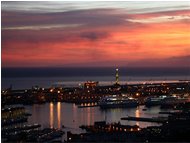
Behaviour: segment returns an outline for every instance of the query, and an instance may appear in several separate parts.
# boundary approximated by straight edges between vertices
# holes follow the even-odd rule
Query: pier
[[[132,117],[128,116],[130,117],[124,117],[120,119],[122,120],[137,121],[146,122],[150,122],[163,123],[167,122],[167,117],[154,117],[150,118],[140,117]]]
[[[92,107],[96,107],[100,105],[85,105],[87,106],[83,105],[79,105],[78,108],[83,108]]]

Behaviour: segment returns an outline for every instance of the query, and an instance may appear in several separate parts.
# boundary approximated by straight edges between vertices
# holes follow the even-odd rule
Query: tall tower
[[[116,70],[116,80],[115,84],[118,85],[119,83],[119,75],[118,71],[119,71],[117,67]]]

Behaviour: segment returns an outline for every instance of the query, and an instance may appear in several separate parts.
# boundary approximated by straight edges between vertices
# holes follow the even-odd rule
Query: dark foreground
[[[169,114],[168,119],[160,126],[152,126],[145,128],[141,128],[138,126],[134,126],[122,125],[119,123],[105,124],[107,123],[103,121],[101,122],[97,122],[92,126],[81,126],[81,128],[86,130],[87,132],[88,133],[76,134],[72,134],[71,132],[67,132],[67,141],[70,142],[190,142],[190,138],[189,134],[190,130],[190,103],[185,103],[187,104],[181,104],[175,109],[178,109],[178,112],[173,113]]]
[[[2,91],[1,98],[3,107],[1,111],[2,139],[3,142],[62,142],[61,138],[64,133],[62,130],[54,128],[41,128],[41,125],[37,124],[27,125],[28,117],[30,114],[26,113],[24,107],[8,108],[5,106],[12,104],[39,104],[49,102],[69,102],[78,104],[85,103],[97,102],[103,97],[116,94],[128,94],[126,95],[137,99],[140,104],[144,104],[144,99],[151,96],[168,95],[174,94],[182,97],[189,96],[190,92],[190,82],[169,83],[151,84],[125,85],[102,86],[98,86],[96,82],[86,82],[83,87],[78,87],[68,88],[58,87],[44,88],[34,87],[31,89],[17,90],[13,90],[10,88]],[[176,110],[176,112],[168,113],[168,118],[163,120],[142,118],[124,117],[122,119],[143,121],[150,122],[160,121],[163,125],[159,126],[152,126],[144,128],[137,126],[122,125],[121,123],[106,123],[105,121],[95,122],[92,126],[81,125],[80,128],[84,129],[87,133],[75,134],[71,132],[67,132],[67,139],[63,142],[190,142],[190,102],[185,102],[187,103],[172,104],[172,108]]]
[[[68,130],[67,134],[67,138],[64,142],[190,142],[190,138],[189,134],[190,130],[190,103],[183,103],[177,105],[174,112],[168,112],[163,114],[168,114],[168,119],[165,118],[160,126],[153,126],[142,128],[136,125],[122,125],[120,122],[116,123],[107,123],[104,121],[95,122],[94,125],[84,125],[78,126],[82,129],[86,131],[86,133],[74,134]],[[63,142],[61,138],[64,132],[62,131],[66,127],[62,126],[62,130],[61,129],[51,128],[41,128],[40,124],[27,125],[27,118],[31,114],[26,113],[24,107],[18,107],[14,108],[9,108],[2,110],[2,117],[1,121],[2,125],[1,133],[3,142],[37,142],[41,143],[52,142]],[[15,122],[19,119],[25,118],[26,121]],[[12,120],[6,120],[7,118]]]

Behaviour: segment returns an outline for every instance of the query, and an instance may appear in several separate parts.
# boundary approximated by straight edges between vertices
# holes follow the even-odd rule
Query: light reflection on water
[[[139,108],[137,108],[135,112],[135,117],[140,117]],[[136,125],[139,126],[139,122],[137,120]]]
[[[95,121],[101,121],[105,120],[109,123],[114,122],[120,122],[121,124],[128,125],[139,125],[141,128],[154,125],[160,125],[156,123],[141,122],[137,121],[132,121],[120,120],[121,117],[131,116],[140,117],[154,117],[159,116],[158,113],[162,110],[158,107],[149,108],[145,111],[142,110],[146,107],[140,106],[136,108],[125,108],[111,109],[103,110],[98,107],[96,107],[78,108],[77,105],[69,103],[63,103],[59,102],[57,103],[48,103],[39,105],[35,104],[31,106],[25,106],[28,112],[32,114],[32,116],[28,118],[28,123],[30,124],[34,123],[38,123],[42,125],[42,128],[49,127],[61,128],[63,124],[65,127],[64,131],[70,131],[73,133],[79,133],[84,132],[83,130],[78,127],[81,125],[90,125],[94,124]]]
[[[54,111],[54,107],[53,103],[48,104],[50,105],[50,113],[49,111],[50,115],[50,119],[49,117],[50,123],[50,127],[53,128],[54,124],[53,120],[54,122],[54,113],[53,109]]]
[[[39,105],[35,104],[32,106],[26,106],[27,111],[33,115],[29,118],[29,123],[38,123],[42,124],[43,127],[52,127],[61,128],[62,125],[73,128],[77,128],[81,125],[90,125],[97,121],[105,120],[110,123],[113,122],[117,122],[119,121],[124,124],[134,125],[136,124],[142,126],[140,127],[145,127],[149,125],[156,124],[154,123],[137,122],[131,121],[124,121],[119,119],[122,117],[130,116],[141,117],[153,117],[158,116],[158,112],[162,110],[158,107],[149,108],[145,111],[143,111],[144,107],[145,106],[140,106],[136,108],[128,108],[122,109],[124,108],[102,110],[98,107],[96,107],[78,108],[77,105],[68,103],[63,103],[60,102],[56,103],[48,103]]]
[[[57,104],[57,120],[58,118],[57,127],[60,128],[61,128],[61,103],[59,101]]]

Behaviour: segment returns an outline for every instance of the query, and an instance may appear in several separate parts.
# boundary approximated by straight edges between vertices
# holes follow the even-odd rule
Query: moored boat
[[[113,96],[109,97],[106,97],[101,99],[98,105],[101,107],[99,108],[122,108],[137,107],[139,105],[137,100],[133,98],[121,96]]]
[[[149,107],[154,106],[161,105],[162,100],[168,96],[163,95],[163,96],[154,97],[156,96],[152,97],[150,97],[146,98],[145,102],[145,106]]]
[[[177,104],[189,102],[189,99],[187,98],[183,98],[175,96],[161,96],[157,97],[150,97],[145,100],[145,106],[150,107],[150,106],[154,106],[158,105],[165,106],[177,105]]]

